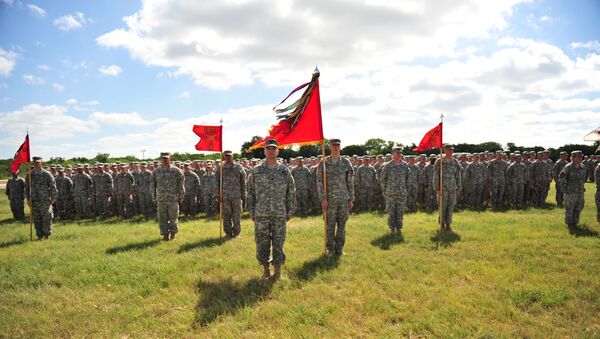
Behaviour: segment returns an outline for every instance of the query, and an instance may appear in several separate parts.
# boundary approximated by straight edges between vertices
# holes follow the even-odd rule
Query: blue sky
[[[445,139],[449,142],[513,142],[526,145],[558,146],[567,143],[581,143],[583,134],[597,126],[600,114],[600,1],[519,1],[487,2],[463,0],[442,5],[435,1],[280,1],[275,5],[262,1],[39,1],[1,0],[0,5],[0,158],[11,158],[29,127],[33,152],[45,156],[93,156],[99,152],[140,155],[141,148],[154,157],[162,150],[194,152],[195,137],[191,131],[192,124],[225,122],[225,146],[239,152],[240,144],[254,135],[263,135],[275,119],[269,109],[293,87],[308,80],[315,64],[320,66],[325,136],[342,138],[346,144],[361,143],[374,136],[405,143],[418,142],[423,133],[436,123],[440,113],[446,113]]]

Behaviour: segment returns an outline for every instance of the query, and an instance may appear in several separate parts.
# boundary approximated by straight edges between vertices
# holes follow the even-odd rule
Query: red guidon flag
[[[12,172],[18,172],[19,168],[22,163],[29,163],[30,161],[30,155],[29,138],[27,133],[25,140],[19,148],[14,157],[13,160],[9,166]]]
[[[222,126],[195,125],[193,127],[193,132],[200,137],[200,141],[195,145],[196,150],[205,151],[222,152]]]
[[[270,139],[276,139],[281,147],[295,145],[307,145],[321,142],[324,138],[322,125],[321,108],[318,77],[319,78],[320,72],[315,68],[311,81],[300,86],[295,89],[273,109],[279,122],[274,125],[270,128],[268,136],[258,141],[249,148],[248,151],[255,149],[264,147],[264,143]],[[306,89],[300,98],[287,106],[277,109],[295,93],[304,88]]]
[[[414,152],[419,152],[434,148],[442,148],[442,125],[441,121],[438,125],[426,133],[417,148],[413,149]]]

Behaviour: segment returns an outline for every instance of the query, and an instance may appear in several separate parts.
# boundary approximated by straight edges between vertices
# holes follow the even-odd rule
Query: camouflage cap
[[[230,156],[232,155],[232,151],[228,150],[225,150],[223,153],[224,156]]]
[[[500,154],[504,155],[505,154],[504,151],[500,150],[498,150],[494,152],[496,153],[494,154],[499,155]]]
[[[297,159],[295,160],[304,160],[303,156],[299,156],[295,158]]]
[[[574,156],[583,157],[583,154],[581,150],[575,150],[571,152],[571,156],[573,157]]]
[[[74,168],[70,165],[67,165],[66,168],[67,169],[71,169]]]
[[[76,168],[79,168],[77,169],[82,168],[83,168],[83,165],[81,164],[77,164]],[[95,165],[99,165],[97,162]]]
[[[64,170],[64,168],[60,165],[59,165],[55,167],[57,168],[55,169],[60,170]]]
[[[168,152],[161,152],[160,155],[161,158],[170,157],[170,153]]]
[[[329,144],[332,145],[339,145],[341,144],[341,140],[336,138],[332,139],[329,139]]]
[[[541,152],[545,153],[548,153],[549,155],[550,151],[548,150],[544,150]]]
[[[394,145],[392,148],[392,152],[398,152],[402,153],[402,147],[401,147],[398,145]]]
[[[52,164],[54,165],[50,165],[50,169],[55,169],[56,167],[56,165]]]
[[[454,150],[454,149],[453,145],[449,144],[444,144],[443,147],[444,150]]]
[[[190,166],[190,164],[188,163],[184,163],[184,165],[182,165],[186,168],[189,168]]]
[[[147,162],[141,162],[140,165],[143,166],[147,166]]]
[[[560,155],[567,155],[567,152],[566,151],[562,151],[561,150]]]
[[[40,162],[42,161],[42,157],[37,156],[33,156],[35,157],[32,157],[33,162]]]
[[[266,141],[264,145],[264,148],[273,147],[279,147],[279,143],[274,139],[270,139]]]

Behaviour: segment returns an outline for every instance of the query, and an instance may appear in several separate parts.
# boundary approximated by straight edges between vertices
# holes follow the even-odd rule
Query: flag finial
[[[321,73],[320,72],[318,68],[318,66],[315,66],[315,68],[313,72],[313,74]]]

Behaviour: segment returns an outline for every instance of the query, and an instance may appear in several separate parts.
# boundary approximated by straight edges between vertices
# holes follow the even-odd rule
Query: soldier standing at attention
[[[12,173],[12,178],[8,179],[5,193],[9,199],[11,211],[15,220],[24,220],[25,218],[24,210],[25,188],[25,180],[18,177],[18,171]]]
[[[252,169],[248,177],[248,193],[247,206],[250,216],[255,224],[256,258],[264,268],[263,278],[267,279],[271,278],[270,263],[274,266],[273,280],[281,277],[281,265],[285,264],[286,257],[284,249],[284,244],[286,236],[286,223],[291,217],[296,208],[296,200],[294,179],[287,167],[277,162],[279,144],[275,139],[266,140],[264,149],[266,160]],[[272,260],[269,258],[272,251]]]
[[[409,170],[408,189],[408,193],[406,201],[406,208],[408,212],[416,212],[417,208],[418,180],[419,171],[419,167],[415,163],[415,157],[411,155],[405,156],[407,165]]]
[[[216,179],[215,195],[218,202],[223,198],[223,223],[224,231],[230,238],[239,237],[241,230],[241,217],[242,207],[246,200],[246,175],[244,169],[239,163],[235,163],[233,159],[233,155],[231,151],[227,150],[223,152],[224,156],[224,161],[221,167],[217,168],[217,171],[215,175]],[[222,181],[223,186],[222,189],[223,196],[221,197],[221,190],[220,173],[222,167],[223,172]]]
[[[560,154],[560,158],[554,165],[552,169],[552,178],[555,182],[556,198],[557,206],[561,208],[563,207],[564,200],[563,197],[562,187],[559,183],[559,175],[562,170],[566,165],[568,163],[566,159],[567,157],[567,152],[561,150]]]
[[[200,180],[197,175],[197,174],[190,170],[190,163],[184,163],[184,182],[185,192],[184,199],[182,205],[183,209],[182,211],[184,216],[194,219],[196,215],[197,211],[197,203],[196,199],[198,195],[200,188]]]
[[[153,173],[153,180],[152,185],[153,199],[157,206],[157,213],[160,230],[160,234],[163,236],[163,240],[166,241],[175,239],[175,235],[178,231],[178,223],[179,205],[183,200],[185,191],[184,186],[184,176],[182,171],[170,163],[170,153],[162,151],[161,155],[162,161],[162,165],[155,169]]]
[[[521,162],[522,158],[521,154],[515,154],[515,162],[511,164],[508,168],[507,173],[507,178],[508,184],[511,187],[510,192],[510,201],[513,208],[518,209],[523,209],[525,206],[523,201],[524,193],[524,189],[526,184],[528,173],[526,165]]]
[[[317,170],[317,182],[320,202],[324,213],[327,213],[327,256],[342,255],[345,242],[345,231],[349,213],[353,206],[354,196],[354,172],[350,163],[347,159],[341,158],[340,153],[341,148],[339,139],[329,139],[331,155],[322,161]],[[324,165],[325,167],[327,184],[325,188],[323,180]]]
[[[80,164],[76,166],[77,173],[72,177],[73,185],[73,192],[75,209],[78,216],[81,219],[87,218],[91,216],[90,203],[91,198],[93,195],[93,182],[91,177],[87,174],[83,172],[83,166]]]
[[[600,222],[600,164],[597,164],[594,171],[594,178],[596,186],[595,201],[595,202],[597,209],[597,221]]]
[[[152,177],[152,173],[147,167],[147,163],[142,161],[140,168],[140,172],[138,176],[138,180],[136,183],[139,199],[140,212],[144,217],[146,221],[152,217],[153,213],[152,193],[151,190],[153,178]]]
[[[504,152],[500,151],[496,151],[496,158],[488,163],[486,174],[488,175],[488,179],[490,183],[492,209],[498,209],[502,208],[506,179],[506,172],[508,165],[503,159]]]
[[[304,161],[303,157],[296,157],[296,166],[292,168],[291,173],[294,178],[294,180],[296,187],[296,192],[297,208],[298,212],[304,215],[308,213],[309,207],[310,188],[311,188],[312,177],[309,169],[304,165]]]
[[[453,147],[447,144],[443,146],[444,153],[444,157],[437,160],[434,165],[433,187],[439,198],[440,184],[440,166],[443,161],[442,175],[443,187],[441,199],[442,199],[442,210],[440,213],[442,218],[441,223],[441,231],[446,230],[451,231],[452,216],[457,197],[457,193],[461,186],[461,168],[457,160],[452,157],[453,151]]]
[[[113,178],[111,174],[105,171],[106,166],[105,168],[101,163],[98,167],[98,173],[94,177],[93,182],[95,197],[96,206],[96,210],[98,215],[101,219],[106,219],[111,213],[111,199],[113,199]]]
[[[33,157],[34,167],[31,171],[31,180],[26,179],[25,196],[32,211],[32,217],[38,240],[43,238],[48,239],[52,232],[52,217],[53,219],[52,204],[56,201],[58,193],[54,177],[51,173],[42,168],[42,157]]]
[[[206,174],[202,176],[201,183],[201,188],[203,196],[203,206],[205,210],[207,217],[211,217],[215,215],[216,209],[215,191],[217,183],[216,184],[217,179],[213,171],[213,167],[212,162],[208,162],[206,166]]]
[[[466,169],[464,171],[464,182],[463,187],[467,188],[466,194],[468,207],[475,210],[483,210],[483,191],[485,170],[485,166],[479,161],[480,157],[480,154],[474,154],[471,163],[467,165]]]
[[[407,164],[402,161],[402,151],[400,147],[394,147],[392,150],[392,160],[383,166],[380,178],[381,189],[385,199],[386,209],[388,216],[388,226],[392,234],[400,232],[403,226],[403,219],[404,211],[408,194],[409,176],[409,169]]]
[[[135,180],[132,174],[131,174],[123,163],[119,167],[120,172],[117,174],[115,186],[117,190],[117,203],[118,215],[124,218],[130,218],[133,216],[133,212],[132,207],[133,207],[132,198],[133,193],[135,184]]]
[[[57,198],[56,204],[58,216],[61,220],[69,220],[71,217],[71,205],[73,189],[73,183],[71,179],[67,175],[66,177],[62,166],[58,165],[57,168],[58,174],[55,179],[58,193]]]
[[[355,177],[355,181],[357,182],[358,192],[359,192],[358,197],[360,209],[362,211],[369,211],[373,206],[373,199],[375,186],[377,183],[377,172],[375,168],[371,165],[371,160],[368,156],[364,156],[362,165],[358,167]]]
[[[565,221],[570,231],[576,228],[579,222],[579,218],[584,206],[584,194],[585,190],[584,185],[587,178],[587,174],[585,166],[582,165],[583,156],[581,151],[573,151],[571,154],[571,162],[565,166],[559,175],[559,183],[563,186],[565,215]]]

